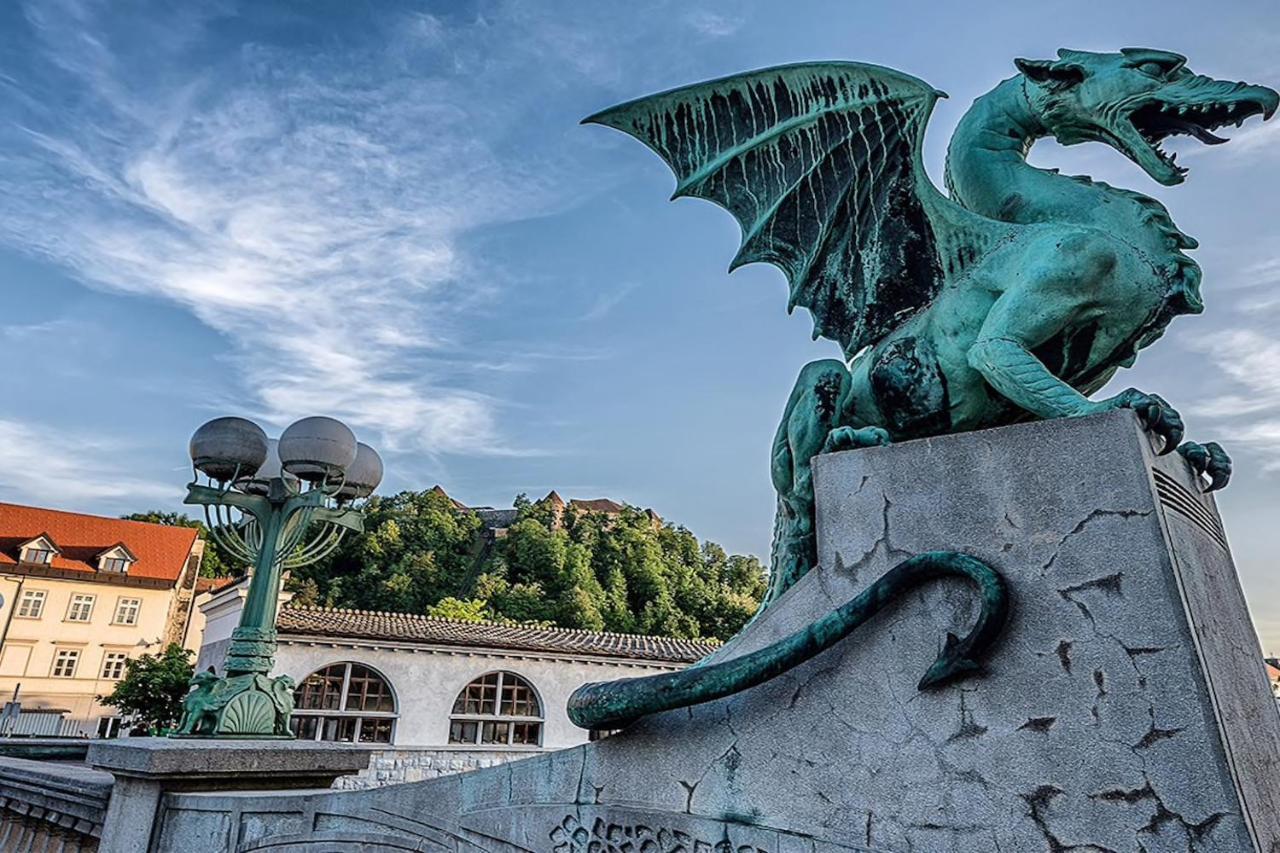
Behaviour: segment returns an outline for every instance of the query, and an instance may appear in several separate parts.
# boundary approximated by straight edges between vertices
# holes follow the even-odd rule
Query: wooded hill
[[[521,495],[499,530],[481,518],[486,514],[458,504],[438,488],[370,499],[366,507],[366,533],[349,539],[325,561],[295,570],[288,584],[298,603],[476,619],[532,621],[564,627],[682,637],[728,639],[751,618],[765,590],[765,571],[755,556],[729,555],[713,542],[702,543],[686,528],[663,521],[651,512],[628,506],[605,512],[551,498],[532,503]]]

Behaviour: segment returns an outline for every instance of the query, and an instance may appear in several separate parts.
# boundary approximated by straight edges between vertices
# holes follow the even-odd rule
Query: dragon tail
[[[677,672],[582,685],[568,700],[568,716],[577,727],[592,729],[618,729],[646,715],[708,702],[757,686],[808,660],[838,642],[906,592],[929,581],[945,577],[957,577],[973,581],[981,594],[981,611],[974,627],[963,639],[949,634],[942,651],[918,684],[923,691],[979,670],[978,659],[1001,633],[1008,611],[1008,591],[1004,578],[983,562],[958,552],[928,552],[900,562],[856,597],[809,625],[762,649],[723,661],[714,661]]]

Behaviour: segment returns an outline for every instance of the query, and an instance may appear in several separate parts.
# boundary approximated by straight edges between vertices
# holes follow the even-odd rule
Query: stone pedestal
[[[858,457],[844,453],[820,460],[817,469],[820,561],[834,568],[816,601],[854,591],[899,557],[936,548],[960,549],[1003,570],[1015,596],[1005,640],[989,659],[990,677],[960,685],[955,694],[909,700],[882,733],[900,757],[894,770],[853,775],[868,814],[882,813],[880,837],[896,850],[1273,850],[1280,846],[1280,717],[1268,687],[1259,647],[1214,502],[1177,454],[1157,458],[1130,412],[1119,412],[1087,419],[1052,421],[924,442]],[[954,590],[940,589],[922,598],[923,615],[939,631],[971,606]],[[890,642],[896,669],[936,651],[928,635],[913,631]],[[881,688],[878,698],[860,697],[859,706],[891,698]]]
[[[212,791],[278,791],[284,789],[327,789],[337,777],[359,772],[367,766],[371,754],[367,749],[337,744],[318,744],[310,741],[208,740],[157,738],[129,738],[91,743],[86,762],[97,770],[109,772],[114,777],[99,850],[103,853],[132,853],[152,849],[153,833],[163,796],[175,792]]]
[[[810,573],[717,657],[731,658],[776,641],[842,604],[903,558],[931,550],[959,550],[984,560],[1006,576],[1012,595],[1012,616],[979,675],[924,694],[916,686],[950,631],[963,634],[978,609],[972,587],[949,579],[907,595],[837,645],[762,686],[702,706],[655,715],[604,741],[455,777],[366,791],[299,795],[179,794],[168,797],[159,849],[318,850],[411,847],[492,853],[648,850],[807,853],[843,850],[903,853],[1257,851],[1280,849],[1280,720],[1216,510],[1179,456],[1156,457],[1130,412],[1038,423],[822,457],[816,463],[821,567]]]

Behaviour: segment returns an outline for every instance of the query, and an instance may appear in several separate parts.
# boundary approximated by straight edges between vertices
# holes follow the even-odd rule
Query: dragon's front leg
[[[1161,397],[1130,388],[1106,400],[1092,401],[1054,375],[1020,342],[1005,337],[981,340],[969,350],[969,362],[1004,396],[1025,410],[1044,418],[1081,416],[1126,407],[1136,413],[1145,428],[1163,438],[1162,454],[1176,449],[1198,474],[1210,477],[1207,492],[1226,486],[1231,474],[1231,461],[1221,446],[1213,442],[1204,445],[1194,442],[1179,443],[1184,432],[1181,415]]]
[[[1081,414],[1087,414],[1123,408],[1132,409],[1147,429],[1164,439],[1164,445],[1160,451],[1162,455],[1174,450],[1183,436],[1185,428],[1180,414],[1160,396],[1129,388],[1110,398],[1099,401],[1085,401],[1089,404]]]
[[[1161,397],[1130,388],[1106,400],[1092,401],[1047,368],[1032,350],[1071,332],[1074,322],[1096,310],[1099,297],[1115,287],[1116,270],[1126,249],[1092,230],[1054,234],[1052,239],[1032,247],[1021,261],[1021,269],[1012,286],[998,297],[987,313],[977,337],[967,352],[967,362],[999,393],[1024,410],[1042,418],[1075,417],[1121,408],[1132,409],[1146,428],[1163,439],[1162,453],[1172,452],[1182,439],[1184,428],[1180,415]],[[1117,366],[1103,358],[1090,364],[1101,369]]]
[[[1092,401],[1051,372],[1022,342],[1011,338],[985,338],[975,343],[968,353],[969,364],[984,376],[987,382],[1005,397],[1023,409],[1042,418],[1077,417],[1122,408],[1133,410],[1146,429],[1161,437],[1165,441],[1161,454],[1175,450],[1185,431],[1181,417],[1162,397],[1130,388],[1106,400]]]

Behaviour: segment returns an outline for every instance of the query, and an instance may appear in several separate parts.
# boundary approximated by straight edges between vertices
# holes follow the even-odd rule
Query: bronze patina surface
[[[888,68],[849,62],[808,63],[755,71],[654,95],[605,110],[585,120],[633,134],[664,159],[678,179],[674,195],[708,199],[728,209],[743,227],[742,245],[730,268],[762,260],[782,268],[790,284],[788,308],[805,307],[814,316],[814,334],[840,343],[849,362],[822,359],[805,366],[790,398],[772,450],[772,477],[779,499],[771,583],[765,606],[811,568],[815,559],[810,458],[822,452],[1002,425],[1026,419],[1078,416],[1119,407],[1130,408],[1173,449],[1182,438],[1182,419],[1161,397],[1131,389],[1099,402],[1087,398],[1161,335],[1175,315],[1201,313],[1200,267],[1184,252],[1197,242],[1178,231],[1162,203],[1138,193],[1028,165],[1026,155],[1037,138],[1052,137],[1065,145],[1095,140],[1115,147],[1162,185],[1180,184],[1188,172],[1160,147],[1163,139],[1182,133],[1216,145],[1215,128],[1274,113],[1280,96],[1269,88],[1196,75],[1178,53],[1127,48],[1114,54],[1061,50],[1057,60],[1016,60],[1019,73],[978,99],[959,124],[948,149],[945,196],[929,180],[921,161],[922,138],[939,91],[915,78]],[[1222,487],[1230,474],[1229,460],[1217,444],[1180,446],[1188,461]]]
[[[1077,417],[1119,408],[1132,409],[1168,452],[1176,449],[1213,490],[1230,478],[1231,460],[1217,443],[1184,442],[1182,417],[1161,396],[1131,388],[1105,400],[1088,398],[1161,336],[1174,316],[1202,312],[1201,269],[1185,252],[1198,244],[1176,227],[1163,204],[1139,193],[1029,165],[1025,159],[1035,140],[1049,136],[1067,145],[1096,140],[1120,151],[1160,185],[1179,185],[1188,173],[1162,147],[1163,139],[1186,133],[1209,145],[1226,142],[1212,131],[1256,115],[1271,118],[1280,100],[1273,89],[1194,74],[1181,54],[1130,47],[1112,54],[1061,49],[1056,60],[1015,60],[1018,73],[975,101],[956,129],[948,150],[945,196],[929,180],[920,157],[925,127],[941,91],[892,69],[852,62],[807,63],[759,70],[653,95],[602,111],[584,120],[621,130],[644,142],[670,166],[678,180],[674,195],[704,198],[729,210],[742,227],[742,244],[730,267],[766,261],[782,269],[789,283],[788,309],[803,306],[814,316],[814,334],[840,343],[847,361],[827,359],[805,365],[789,399],[772,448],[771,472],[778,499],[770,582],[761,613],[816,564],[812,458],[823,453],[1049,418]],[[570,703],[575,722],[610,726],[654,710],[693,704],[759,683],[827,647],[808,635],[819,626],[834,627],[842,637],[862,622],[870,603],[901,591],[907,568],[969,565],[963,554],[940,553],[906,561],[833,615],[743,661],[702,666],[678,675],[583,687]],[[1000,576],[984,566],[968,574],[984,590],[984,619],[1006,607]]]

